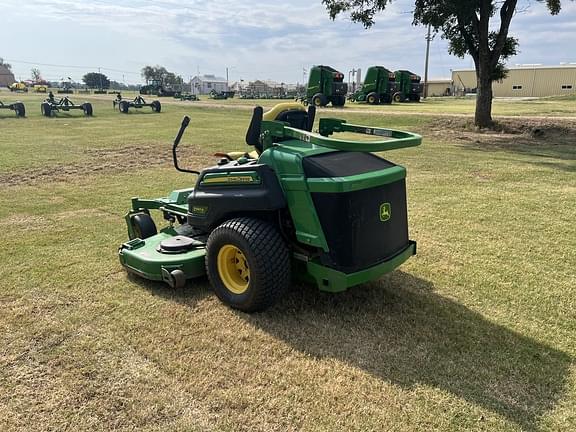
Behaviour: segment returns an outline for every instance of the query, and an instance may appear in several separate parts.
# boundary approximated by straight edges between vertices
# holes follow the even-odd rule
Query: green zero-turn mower
[[[132,207],[125,217],[130,240],[119,247],[119,261],[129,271],[147,279],[163,281],[176,288],[184,286],[187,280],[207,274],[217,296],[227,305],[246,312],[263,310],[275,303],[289,287],[292,277],[314,283],[322,291],[337,292],[374,279],[395,269],[416,252],[416,243],[408,238],[405,169],[372,153],[420,145],[421,136],[407,132],[349,124],[343,120],[325,118],[319,121],[319,133],[312,132],[315,114],[314,105],[307,110],[298,103],[283,103],[266,113],[256,106],[245,140],[255,151],[244,153],[218,153],[222,158],[218,164],[199,172],[183,168],[178,163],[177,148],[190,119],[185,117],[173,145],[172,151],[175,169],[197,175],[194,188],[173,191],[166,197],[154,199],[132,198]],[[364,135],[364,140],[337,139],[331,136],[339,131]],[[167,225],[159,231],[149,213],[158,209]]]

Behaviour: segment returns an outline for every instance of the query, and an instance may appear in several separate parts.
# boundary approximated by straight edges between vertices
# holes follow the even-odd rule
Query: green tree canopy
[[[86,86],[90,88],[107,89],[110,87],[110,82],[109,78],[105,75],[101,73],[96,72],[92,72],[84,75],[82,79]]]
[[[142,77],[147,81],[156,80],[161,82],[162,84],[170,86],[178,85],[183,83],[182,77],[173,73],[168,71],[165,67],[157,65],[155,66],[145,66],[142,70]]]
[[[449,52],[459,57],[470,55],[474,60],[477,77],[478,88],[475,123],[480,127],[490,127],[492,123],[492,82],[506,77],[505,60],[516,54],[518,39],[509,36],[510,24],[517,10],[518,0],[414,0],[413,24],[430,26],[449,41]],[[375,25],[375,17],[393,0],[322,0],[332,20],[342,13],[349,13],[351,20],[363,24],[366,29]],[[544,3],[553,16],[561,11],[561,0],[536,0],[540,3]]]

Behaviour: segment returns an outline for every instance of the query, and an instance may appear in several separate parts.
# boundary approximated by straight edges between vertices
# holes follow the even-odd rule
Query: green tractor
[[[393,97],[397,92],[397,86],[395,73],[381,66],[373,66],[368,69],[362,87],[350,96],[349,99],[354,102],[366,102],[371,105],[382,104],[391,104]]]
[[[139,93],[142,95],[154,95],[160,97],[173,97],[177,93],[175,90],[164,85],[162,80],[148,80],[146,85],[141,87]]]
[[[345,75],[329,66],[323,66],[321,65],[312,67],[309,73],[309,79],[306,94],[302,101],[307,105],[313,105],[317,107],[323,107],[331,103],[333,107],[342,107],[345,105],[348,88],[347,84],[343,82]]]
[[[423,91],[423,85],[421,82],[421,77],[407,70],[400,70],[395,72],[397,87],[397,91],[393,97],[394,102],[420,102]]]
[[[392,271],[416,253],[416,242],[409,240],[406,195],[406,169],[372,153],[420,145],[422,137],[408,132],[356,125],[337,119],[320,119],[318,133],[311,132],[317,107],[311,105],[307,111],[300,103],[281,103],[265,114],[261,107],[255,107],[245,140],[254,151],[216,154],[222,158],[216,166],[199,171],[180,167],[177,148],[190,119],[185,116],[172,148],[173,163],[176,170],[197,175],[194,188],[172,191],[165,197],[154,199],[132,198],[132,207],[125,217],[129,240],[119,247],[119,261],[128,271],[146,279],[165,282],[173,288],[182,288],[188,280],[206,275],[220,300],[231,307],[247,312],[261,311],[273,305],[290,286],[292,279],[311,282],[324,292],[339,292],[372,280]],[[371,136],[372,140],[337,139],[331,135],[343,132]],[[158,210],[167,224],[159,231],[150,213]]]

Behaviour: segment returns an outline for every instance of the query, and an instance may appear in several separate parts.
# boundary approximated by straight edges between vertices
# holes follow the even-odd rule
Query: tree
[[[475,120],[476,127],[492,127],[492,101],[493,97],[492,82],[506,78],[505,60],[516,54],[518,40],[508,35],[511,21],[517,9],[518,0],[415,0],[413,15],[413,25],[429,25],[437,32],[441,32],[443,37],[449,41],[449,52],[461,58],[468,54],[473,58],[477,77],[477,94]],[[333,20],[341,13],[349,13],[352,21],[362,23],[366,29],[375,25],[375,15],[384,10],[392,0],[322,0]],[[544,3],[552,15],[557,15],[561,9],[561,0],[536,0]]]
[[[36,83],[38,83],[42,81],[41,73],[39,69],[37,68],[32,68],[31,71],[32,80]]]
[[[180,76],[168,71],[165,67],[157,65],[155,66],[145,66],[142,70],[142,74],[143,78],[147,81],[156,80],[160,81],[163,85],[174,86],[183,84],[183,78]]]
[[[163,82],[166,76],[169,72],[162,66],[157,65],[155,66],[145,66],[142,70],[142,74],[143,78],[147,81],[156,80]]]
[[[90,88],[107,89],[110,87],[110,82],[109,78],[105,75],[101,73],[96,72],[92,72],[84,75],[82,79],[86,86]]]

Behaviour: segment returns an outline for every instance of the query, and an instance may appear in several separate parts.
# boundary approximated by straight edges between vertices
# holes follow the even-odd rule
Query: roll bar
[[[377,152],[417,146],[421,144],[423,137],[414,133],[396,130],[352,124],[348,124],[345,120],[326,118],[320,120],[319,129],[319,134],[300,130],[289,127],[280,122],[262,121],[262,128],[265,148],[271,147],[275,138],[291,138],[303,141],[318,146],[345,151],[368,152]],[[361,141],[336,139],[329,136],[337,132],[349,132],[358,134],[386,138],[381,140]]]

